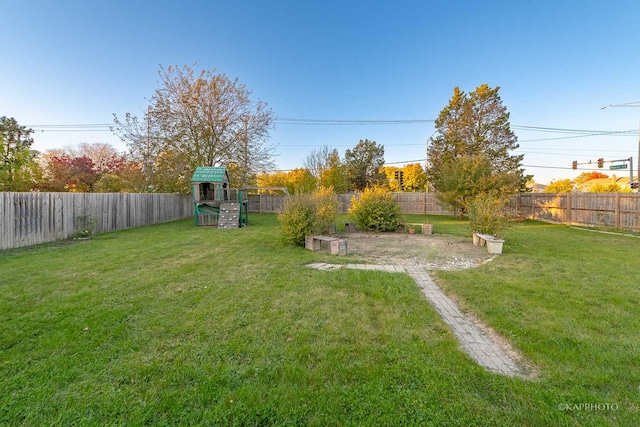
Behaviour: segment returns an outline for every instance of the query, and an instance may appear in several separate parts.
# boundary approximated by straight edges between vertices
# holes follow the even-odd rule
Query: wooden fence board
[[[193,208],[191,196],[171,194],[84,193],[20,193],[0,192],[0,250],[15,248],[65,239],[72,236],[83,227],[82,216],[96,218],[95,232],[100,233],[171,221],[191,217]]]
[[[640,229],[640,194],[618,193],[573,193],[551,194],[525,193],[517,196],[521,215],[545,221],[579,225],[613,227],[635,230]]]
[[[84,193],[14,193],[0,192],[0,250],[42,243],[69,238],[80,229],[79,216],[90,216],[96,218],[96,232],[100,233],[154,224],[192,217],[194,208],[191,196],[170,194]],[[524,193],[516,196],[510,201],[509,212],[513,215],[519,215],[545,221],[584,225],[615,227],[640,231],[640,194],[616,193],[568,193],[562,194]],[[396,197],[404,213],[427,214],[451,214],[448,210],[442,207],[433,193],[396,193]],[[249,195],[249,212],[277,213],[283,210],[285,195]],[[354,193],[338,195],[338,213],[347,213]]]

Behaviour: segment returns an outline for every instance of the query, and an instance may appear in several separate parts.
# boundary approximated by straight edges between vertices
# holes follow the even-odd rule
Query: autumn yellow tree
[[[379,170],[386,176],[388,184],[387,187],[391,192],[419,192],[426,191],[427,177],[423,167],[418,163],[412,163],[401,168],[394,166],[384,166]],[[400,188],[400,181],[396,177],[396,172],[402,172],[402,188]]]
[[[545,189],[545,193],[565,193],[572,192],[574,188],[574,184],[572,180],[568,179],[559,179],[561,180],[552,181]]]
[[[320,186],[324,188],[333,188],[335,192],[339,194],[344,193],[348,190],[349,185],[346,167],[339,155],[338,151],[334,149],[330,154],[327,160],[326,167],[322,172],[320,180]]]
[[[269,187],[286,187],[290,194],[302,194],[311,193],[316,190],[316,179],[308,169],[301,168],[297,168],[287,172],[278,171],[271,173],[263,173],[258,175],[257,180],[258,186]]]
[[[316,178],[311,173],[308,169],[302,168],[297,168],[292,170],[287,173],[287,187],[291,194],[307,193],[311,193],[316,190],[317,182]]]
[[[403,177],[404,191],[411,192],[419,192],[426,191],[427,181],[427,176],[423,167],[418,163],[414,163],[406,165],[402,169],[403,173]]]
[[[387,179],[387,183],[386,187],[393,192],[398,192],[402,190],[399,188],[400,184],[399,179],[396,179],[396,173],[402,170],[401,168],[394,166],[383,166],[379,169],[381,173],[384,174]]]
[[[257,179],[257,185],[263,187],[287,187],[286,183],[287,181],[287,172],[277,171],[270,173],[262,173],[258,174]]]

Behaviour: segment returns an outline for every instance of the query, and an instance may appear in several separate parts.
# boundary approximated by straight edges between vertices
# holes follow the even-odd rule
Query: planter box
[[[347,240],[345,239],[337,239],[330,241],[330,254],[335,255],[342,256],[346,256],[348,253],[347,244]]]
[[[473,233],[473,244],[477,246],[487,246],[487,249],[490,254],[501,254],[502,252],[504,240],[488,235],[477,233]]]
[[[473,245],[477,246],[481,244],[480,243],[481,240],[477,233],[473,233],[472,235],[473,239]]]
[[[486,240],[487,249],[490,254],[500,254],[502,253],[503,245],[504,241],[502,240],[497,239],[495,240]]]

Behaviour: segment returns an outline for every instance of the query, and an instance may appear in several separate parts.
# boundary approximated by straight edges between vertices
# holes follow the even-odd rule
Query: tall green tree
[[[470,201],[479,193],[490,190],[507,196],[519,190],[525,191],[527,180],[531,177],[525,175],[522,166],[523,155],[515,155],[511,153],[519,147],[516,136],[510,127],[509,114],[498,93],[500,87],[492,88],[484,83],[468,95],[456,87],[449,103],[440,113],[435,122],[436,130],[438,134],[432,141],[428,148],[429,166],[427,170],[427,177],[441,201],[463,214],[468,211]],[[458,182],[452,182],[451,172],[457,178]],[[451,192],[459,192],[457,197]]]
[[[472,203],[478,195],[483,194],[500,195],[506,198],[512,195],[517,185],[517,176],[512,173],[494,173],[491,161],[484,154],[470,155],[457,158],[451,158],[444,162],[440,166],[442,172],[435,177],[431,184],[438,189],[436,193],[440,201],[458,213],[461,217],[468,213]]]
[[[349,185],[352,190],[362,191],[365,188],[383,184],[387,180],[381,168],[384,164],[384,147],[375,142],[366,139],[361,141],[352,149],[347,149],[345,153],[344,162],[347,174]]]
[[[122,122],[115,116],[114,132],[127,143],[132,156],[142,162],[145,175],[151,186],[168,188],[173,187],[180,191],[189,192],[188,178],[197,166],[222,164],[227,165],[233,164],[241,171],[238,175],[242,182],[231,183],[238,186],[248,183],[251,176],[274,167],[274,147],[268,144],[269,132],[275,122],[273,113],[263,101],[252,101],[250,91],[236,79],[232,79],[213,70],[203,70],[197,74],[190,66],[170,67],[159,70],[161,86],[154,92],[143,121],[128,113]],[[175,183],[166,183],[166,179],[175,179]],[[162,165],[156,164],[160,157]]]
[[[36,160],[38,154],[37,151],[30,149],[33,143],[32,130],[20,125],[14,118],[8,118],[4,116],[0,118],[0,191],[28,191],[33,188],[37,179],[38,171],[38,166]]]

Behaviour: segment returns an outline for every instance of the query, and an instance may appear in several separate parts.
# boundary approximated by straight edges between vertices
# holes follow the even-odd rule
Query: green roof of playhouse
[[[208,182],[212,183],[219,182],[224,182],[226,176],[226,182],[229,181],[226,169],[226,167],[221,167],[201,166],[196,168],[191,179],[191,182]]]

